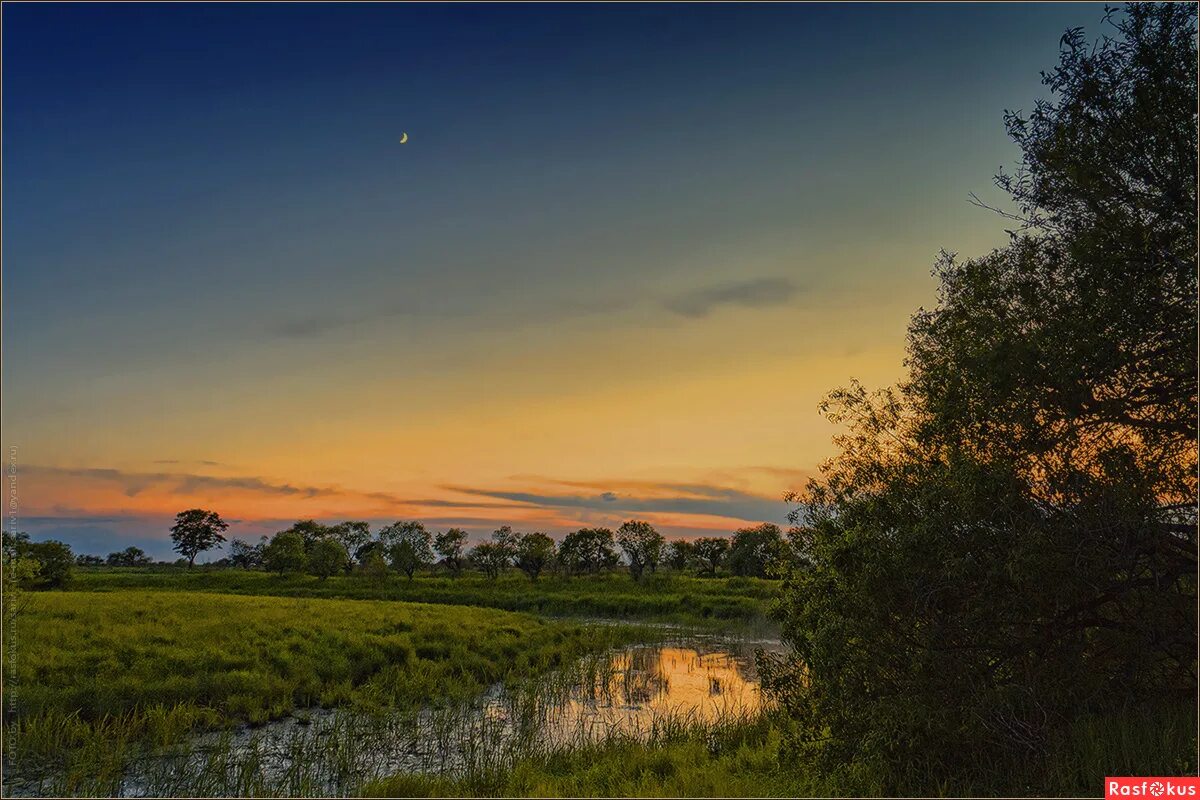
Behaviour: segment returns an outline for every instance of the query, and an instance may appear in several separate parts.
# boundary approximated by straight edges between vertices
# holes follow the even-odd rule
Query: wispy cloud
[[[703,318],[722,306],[761,308],[787,304],[801,289],[787,278],[762,278],[746,281],[724,283],[685,292],[662,300],[662,306],[673,313],[690,318]]]
[[[333,487],[299,486],[288,483],[280,483],[254,476],[238,476],[226,477],[180,472],[131,472],[108,468],[70,468],[30,465],[25,467],[27,473],[78,478],[111,482],[120,485],[124,494],[132,498],[151,488],[188,492],[216,489],[240,489],[263,494],[286,496],[313,497],[336,495],[342,491]]]
[[[636,513],[681,514],[730,518],[734,520],[783,520],[788,509],[780,498],[764,497],[728,487],[693,484],[639,482],[622,484],[616,490],[607,489],[586,493],[562,493],[450,486],[445,488],[461,493],[486,497],[544,508],[582,509],[606,513]]]

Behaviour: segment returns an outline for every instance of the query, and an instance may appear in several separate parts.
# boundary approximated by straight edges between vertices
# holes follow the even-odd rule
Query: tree
[[[434,541],[434,548],[453,575],[457,575],[461,572],[464,547],[467,539],[467,534],[464,530],[457,528],[452,528],[444,532],[437,534]]]
[[[559,561],[568,574],[577,575],[585,573],[597,573],[616,564],[618,560],[614,547],[614,533],[608,528],[582,528],[565,536],[559,547]]]
[[[127,567],[135,567],[148,565],[152,563],[152,559],[141,549],[135,546],[131,546],[122,551],[111,553],[107,556],[106,562],[108,566]]]
[[[365,563],[372,555],[377,554],[384,559],[385,551],[383,543],[377,539],[373,539],[366,542],[355,550],[353,554],[354,560],[361,565]]]
[[[358,550],[371,541],[371,534],[369,522],[364,521],[345,521],[328,528],[328,534],[341,543],[346,553],[357,555]]]
[[[780,527],[770,523],[763,523],[755,527],[738,529],[734,534],[725,561],[726,565],[734,575],[764,578],[778,576],[785,553],[785,541]]]
[[[222,533],[229,527],[216,512],[199,509],[190,509],[178,513],[174,524],[171,529],[171,538],[174,543],[173,549],[187,559],[189,568],[193,567],[195,558],[200,553],[206,551],[226,541]]]
[[[415,521],[398,521],[381,529],[378,534],[378,539],[386,550],[406,538],[413,537],[424,538],[428,534],[422,522]]]
[[[729,549],[730,543],[728,539],[723,537],[703,537],[696,540],[693,544],[693,550],[697,561],[701,566],[701,571],[711,577],[715,577],[718,569],[724,564]]]
[[[471,549],[469,558],[472,564],[489,578],[495,580],[510,563],[508,552],[504,546],[495,542],[483,542]]]
[[[263,551],[263,565],[267,570],[276,572],[282,575],[288,572],[300,572],[304,570],[308,560],[303,537],[298,533],[289,530],[285,530],[275,534],[267,544]]]
[[[1153,701],[1194,704],[1196,628],[1196,7],[1190,4],[1133,5],[1111,19],[1119,34],[1089,46],[1079,30],[1067,31],[1058,68],[1044,77],[1051,94],[1027,117],[1006,115],[1009,132],[1023,153],[1017,174],[997,179],[1015,201],[1019,228],[1006,246],[975,260],[944,256],[937,265],[938,304],[913,316],[908,335],[908,376],[898,386],[873,393],[856,384],[831,394],[823,409],[847,431],[836,439],[839,452],[795,499],[795,539],[806,563],[788,568],[778,611],[795,657],[764,663],[764,686],[798,722],[797,730],[822,731],[821,737],[791,739],[792,755],[828,769],[851,758],[886,777],[885,793],[923,794],[950,775],[966,775],[1000,756],[1038,758],[1081,715],[1109,713]],[[892,764],[938,783],[908,784]]]
[[[0,597],[0,607],[3,611],[3,629],[5,637],[10,636],[9,627],[14,620],[27,611],[31,603],[31,599],[28,588],[36,583],[40,566],[37,561],[27,555],[22,555],[9,548],[6,543],[2,553],[2,571],[0,571],[0,585],[2,585],[2,597]]]
[[[411,582],[417,569],[433,562],[432,538],[421,522],[398,522],[381,530],[379,536],[381,542],[385,543],[393,568],[405,573]]]
[[[52,540],[33,542],[25,532],[10,533],[4,532],[2,537],[3,545],[3,552],[13,559],[27,559],[37,566],[26,588],[62,588],[71,581],[75,561],[71,548],[63,542]]]
[[[627,559],[630,572],[634,580],[639,580],[646,569],[655,572],[663,551],[665,540],[649,523],[637,520],[631,520],[622,524],[617,530],[616,539]]]
[[[310,551],[313,545],[323,538],[335,535],[335,528],[328,526],[311,519],[297,521],[283,532],[295,533],[302,538],[306,552]]]
[[[264,550],[267,545],[267,537],[263,536],[257,545],[251,545],[239,539],[233,539],[230,544],[230,561],[233,566],[245,569],[256,569],[261,567],[263,563]]]
[[[81,554],[76,557],[75,562],[77,566],[101,566],[105,564],[105,558],[89,554]]]
[[[668,544],[665,553],[665,562],[667,566],[676,571],[683,571],[689,567],[695,559],[695,549],[693,543],[683,539],[677,539]]]
[[[509,560],[513,559],[515,556],[520,535],[514,532],[511,526],[504,525],[494,531],[492,535],[492,540],[497,546],[501,548]]]
[[[383,555],[382,546],[368,549],[360,562],[362,573],[373,583],[380,586],[386,583],[388,575],[388,567]]]
[[[555,542],[547,535],[539,531],[519,536],[516,541],[514,563],[533,580],[537,580],[544,567],[553,560],[555,553]]]
[[[326,580],[329,576],[345,569],[349,563],[349,557],[343,544],[335,538],[327,537],[318,540],[314,543],[308,557],[308,566],[311,573],[318,576],[322,581]]]

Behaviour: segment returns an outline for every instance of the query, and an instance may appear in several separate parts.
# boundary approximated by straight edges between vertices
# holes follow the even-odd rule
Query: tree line
[[[373,532],[365,520],[323,524],[309,518],[254,544],[235,538],[229,543],[228,565],[248,569],[260,569],[281,574],[308,572],[323,579],[335,574],[356,572],[379,578],[396,571],[411,580],[419,571],[437,569],[454,577],[471,568],[493,579],[512,567],[536,581],[547,570],[570,576],[593,574],[624,568],[636,581],[665,567],[677,571],[693,569],[700,574],[714,577],[722,570],[737,576],[776,578],[789,547],[781,527],[768,523],[737,530],[729,537],[715,536],[668,541],[648,521],[628,520],[614,530],[602,527],[582,528],[565,535],[560,542],[543,532],[520,533],[507,524],[493,531],[489,540],[469,546],[467,532],[457,527],[433,533],[420,521],[398,521]],[[219,531],[200,528],[177,537],[176,549],[185,555],[223,541]]]
[[[777,524],[765,523],[736,530],[729,536],[712,536],[668,541],[648,522],[630,519],[614,531],[605,527],[580,528],[557,541],[544,532],[519,533],[506,525],[496,529],[488,540],[469,547],[467,531],[457,528],[432,533],[419,521],[398,521],[373,532],[368,521],[350,521],[327,525],[308,518],[253,544],[236,537],[229,542],[228,555],[211,565],[283,573],[308,573],[324,579],[337,574],[359,574],[379,581],[396,572],[412,580],[418,572],[435,570],[456,577],[470,568],[494,579],[512,568],[535,580],[548,571],[567,576],[591,575],[623,569],[636,581],[663,568],[677,572],[692,571],[702,576],[780,577],[791,550],[788,537]],[[4,534],[5,560],[20,559],[21,582],[28,588],[59,588],[69,583],[72,567],[145,567],[156,562],[140,548],[131,546],[103,557],[89,554],[74,556],[68,544],[52,540],[33,543],[25,533]],[[193,566],[197,556],[226,542],[227,525],[215,511],[191,509],[179,513],[171,530],[173,549],[182,556],[175,564]]]

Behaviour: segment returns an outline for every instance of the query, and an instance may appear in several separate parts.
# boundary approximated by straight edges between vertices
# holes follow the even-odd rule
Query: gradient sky
[[[173,512],[199,504],[235,521],[230,534],[250,538],[298,519],[422,519],[435,528],[461,524],[479,538],[501,523],[553,532],[644,517],[668,534],[692,535],[787,516],[782,498],[831,454],[834,429],[816,411],[821,396],[854,377],[874,387],[900,378],[908,316],[934,299],[930,268],[940,248],[973,256],[1005,241],[1004,220],[968,203],[970,191],[999,204],[990,176],[1017,157],[1002,128],[1002,110],[1032,107],[1067,26],[1099,27],[1101,4],[857,5],[5,5],[3,9],[3,451],[17,447],[18,528],[100,554],[133,543],[166,558]]]

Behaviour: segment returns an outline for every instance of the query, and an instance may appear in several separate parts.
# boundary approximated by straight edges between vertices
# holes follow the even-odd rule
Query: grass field
[[[139,742],[166,744],[197,728],[221,727],[240,721],[258,723],[312,706],[351,706],[365,710],[390,710],[472,697],[489,685],[513,676],[525,678],[576,662],[581,656],[653,634],[626,626],[582,626],[493,609],[363,600],[311,599],[190,592],[125,590],[109,592],[43,592],[36,595],[30,611],[18,619],[10,633],[6,680],[5,755],[9,764],[53,762],[77,771],[81,782],[116,773],[123,753]]]
[[[335,576],[323,581],[308,575],[280,575],[236,569],[151,568],[78,569],[71,585],[74,590],[95,592],[142,589],[319,598],[340,598],[388,600],[487,607],[552,616],[571,616],[645,620],[733,628],[767,625],[766,616],[779,582],[752,578],[704,578],[662,572],[635,583],[625,572],[576,577],[544,576],[535,582],[516,572],[491,580],[473,573],[457,577],[420,575],[411,581],[393,574],[381,587],[358,575]]]
[[[394,578],[380,588],[357,576],[318,579],[231,570],[156,569],[80,570],[70,591],[37,592],[30,609],[8,633],[4,766],[53,775],[46,787],[51,794],[109,794],[118,791],[131,760],[184,747],[196,730],[260,723],[320,706],[354,709],[382,719],[398,710],[443,705],[450,718],[488,686],[509,680],[533,687],[609,648],[666,634],[634,624],[588,625],[585,618],[611,616],[752,630],[760,626],[775,583],[662,575],[636,585],[625,575],[531,581],[515,574],[492,582],[479,576]],[[855,762],[821,776],[801,765],[786,745],[789,722],[770,711],[753,720],[668,724],[648,742],[622,734],[557,750],[480,751],[472,769],[453,775],[401,773],[382,778],[360,777],[371,756],[368,728],[343,730],[331,738],[310,737],[293,743],[294,772],[272,783],[256,766],[263,753],[218,745],[197,762],[182,749],[185,767],[164,778],[170,794],[322,794],[324,784],[313,783],[338,763],[359,764],[344,785],[369,796],[804,796],[910,794],[1094,795],[1104,774],[1185,774],[1196,770],[1196,715],[1192,708],[1176,707],[1084,718],[1036,758],[977,764],[975,772],[948,780],[896,772],[881,774]],[[507,611],[505,607],[537,610],[541,615]]]

